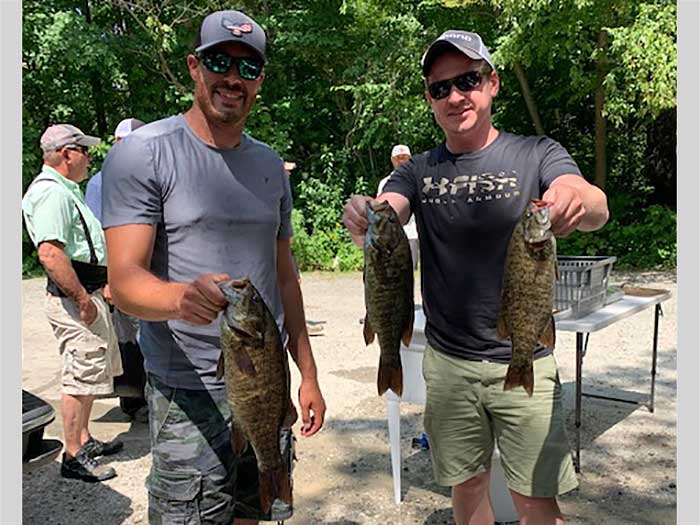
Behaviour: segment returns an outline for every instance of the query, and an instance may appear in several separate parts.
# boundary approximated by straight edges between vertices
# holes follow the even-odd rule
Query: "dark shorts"
[[[183,524],[231,524],[234,517],[264,521],[281,521],[291,517],[293,508],[276,499],[269,514],[265,515],[260,511],[258,495],[258,474],[255,455],[249,446],[239,459],[234,455],[231,443],[231,416],[224,389],[214,391],[177,389],[165,385],[149,373],[146,389],[149,411],[149,423],[152,457],[152,469],[145,483],[149,493],[149,523],[158,525]],[[281,451],[289,456],[290,480],[295,438],[290,430],[284,430],[280,439]]]

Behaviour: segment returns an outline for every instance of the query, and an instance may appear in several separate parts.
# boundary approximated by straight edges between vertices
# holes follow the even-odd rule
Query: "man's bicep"
[[[108,263],[108,268],[115,273],[134,265],[149,270],[152,256],[155,237],[155,225],[149,224],[129,224],[105,229],[105,237],[107,245]]]
[[[408,221],[411,215],[411,208],[409,199],[400,193],[388,192],[379,195],[376,200],[379,202],[387,201],[396,212],[399,217],[401,224],[405,225]]]

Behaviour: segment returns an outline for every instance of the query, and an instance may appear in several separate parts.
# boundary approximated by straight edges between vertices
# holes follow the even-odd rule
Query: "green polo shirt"
[[[100,223],[85,202],[83,194],[78,184],[68,179],[49,166],[43,165],[42,170],[23,197],[22,208],[28,233],[36,247],[43,241],[57,241],[63,244],[65,253],[70,259],[90,263],[89,247],[76,205],[76,203],[88,227],[99,265],[107,266],[106,247],[103,230]],[[53,179],[55,182],[41,179]]]

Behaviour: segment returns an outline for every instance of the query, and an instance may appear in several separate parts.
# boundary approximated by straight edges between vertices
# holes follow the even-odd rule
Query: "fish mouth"
[[[226,307],[223,317],[228,327],[241,338],[261,338],[262,334],[249,319],[241,316],[241,312],[236,310],[241,307],[247,311],[247,304],[246,291],[251,285],[249,278],[245,277],[241,279],[234,279],[218,283],[219,287],[229,304]]]
[[[529,240],[529,244],[534,251],[539,251],[543,250],[548,243],[551,237],[551,232],[548,232],[548,234],[544,240],[530,241]]]

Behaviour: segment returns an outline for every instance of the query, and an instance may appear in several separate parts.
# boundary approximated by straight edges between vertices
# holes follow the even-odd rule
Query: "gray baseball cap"
[[[79,128],[69,124],[57,124],[47,128],[40,138],[40,147],[45,152],[55,151],[69,145],[79,145],[89,147],[95,146],[101,142],[100,138],[84,134]]]
[[[264,30],[251,18],[239,11],[228,10],[215,12],[205,17],[201,25],[200,32],[201,43],[194,51],[199,52],[225,42],[237,42],[247,46],[257,53],[266,62],[266,38]]]
[[[496,69],[494,65],[489,52],[481,38],[477,33],[458,30],[448,30],[438,37],[428,48],[424,54],[421,61],[423,74],[425,78],[429,73],[433,63],[438,56],[448,50],[456,50],[461,52],[469,58],[473,60],[485,60],[492,69]]]

